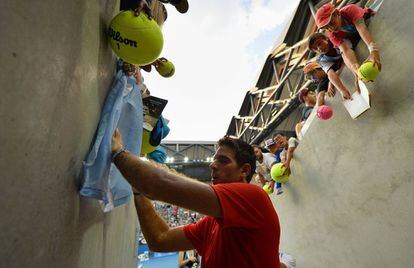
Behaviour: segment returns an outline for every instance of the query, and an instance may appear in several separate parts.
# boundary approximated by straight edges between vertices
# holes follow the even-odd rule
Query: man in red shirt
[[[329,2],[318,9],[315,20],[318,28],[329,30],[329,39],[335,47],[340,49],[345,63],[356,76],[359,65],[357,58],[353,50],[360,39],[362,39],[369,49],[370,54],[366,60],[367,61],[371,61],[381,69],[380,54],[379,50],[375,42],[366,25],[365,21],[376,13],[370,9],[364,9],[356,5],[348,5],[338,10]]]
[[[210,166],[213,185],[209,185],[187,178],[180,174],[174,173],[147,161],[143,161],[123,149],[121,134],[116,130],[112,139],[112,150],[114,163],[124,176],[138,192],[135,198],[138,216],[141,228],[145,238],[151,250],[160,252],[165,251],[179,251],[196,249],[202,257],[202,268],[237,267],[256,268],[269,267],[281,267],[278,252],[279,248],[280,228],[278,217],[268,196],[260,187],[249,184],[255,169],[255,157],[252,146],[243,141],[226,137],[222,138],[218,143],[218,149]],[[162,218],[155,211],[150,199],[157,200],[172,204],[207,215],[197,223],[178,227],[170,228]]]

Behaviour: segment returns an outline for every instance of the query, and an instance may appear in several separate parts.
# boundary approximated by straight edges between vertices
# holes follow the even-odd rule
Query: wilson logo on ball
[[[121,43],[135,47],[137,47],[137,41],[126,38],[121,36],[120,32],[113,30],[110,26],[109,31],[109,37],[118,42]],[[118,49],[120,49],[119,47],[119,43],[118,45]]]

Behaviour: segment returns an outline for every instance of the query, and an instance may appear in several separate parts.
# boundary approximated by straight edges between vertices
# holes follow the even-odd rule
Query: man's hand
[[[188,259],[194,263],[198,262],[197,258],[195,257],[191,257]]]
[[[282,166],[285,167],[286,171],[285,169],[284,175],[289,175],[291,174],[290,163],[286,162],[282,162]]]
[[[134,11],[136,16],[140,15],[139,14],[139,13],[144,12],[146,15],[147,13],[148,18],[151,19],[153,18],[152,12],[146,0],[140,0],[138,5],[136,9]]]
[[[121,134],[118,129],[119,128],[116,128],[112,137],[112,146],[111,150],[112,154],[114,154],[119,151],[123,148],[123,143]]]
[[[373,62],[374,66],[378,66],[378,68],[381,72],[381,68],[380,55],[378,50],[374,51],[372,51],[368,57],[365,61],[365,62],[369,61]]]
[[[333,84],[330,82],[328,86],[328,88],[327,92],[329,97],[334,97],[336,93],[336,90]]]
[[[343,99],[346,100],[352,100],[352,97],[349,91],[347,90],[343,90],[345,91],[340,91]]]
[[[359,94],[361,93],[361,91],[359,85],[359,79],[358,75],[355,74],[354,84],[356,89]]]

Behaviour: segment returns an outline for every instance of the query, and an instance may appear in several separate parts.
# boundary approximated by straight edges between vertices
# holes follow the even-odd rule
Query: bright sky
[[[174,63],[176,71],[172,78],[163,78],[154,70],[150,73],[143,72],[145,82],[152,95],[163,98],[169,101],[163,113],[164,117],[170,120],[169,126],[171,130],[165,140],[215,141],[225,135],[232,116],[237,114],[239,110],[247,90],[254,86],[260,70],[267,56],[285,28],[297,5],[300,0],[211,0],[207,1],[189,0],[190,8],[186,14],[180,14],[171,6],[167,4],[168,18],[163,28],[164,40],[164,48],[161,55]]]

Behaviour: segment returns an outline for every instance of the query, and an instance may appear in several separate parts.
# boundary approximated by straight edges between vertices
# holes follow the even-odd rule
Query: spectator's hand
[[[144,12],[151,20],[153,17],[152,12],[146,0],[139,0],[139,2],[138,6],[134,11],[136,16],[140,15],[139,14],[139,13]]]
[[[334,97],[336,93],[336,90],[333,84],[331,83],[329,83],[328,90],[327,92],[329,97]]]
[[[355,75],[355,77],[354,81],[355,87],[358,93],[360,94],[361,93],[359,85],[359,80],[358,75]]]
[[[365,61],[365,62],[370,61],[374,63],[374,67],[376,65],[381,72],[381,67],[380,56],[379,51],[372,51],[368,57]]]
[[[261,183],[259,176],[255,176],[255,182],[257,183]]]
[[[284,175],[289,175],[291,174],[290,165],[290,164],[286,162],[282,162],[282,166],[285,167],[286,171],[285,169]]]
[[[347,90],[343,91],[340,91],[343,99],[346,100],[352,100],[352,97],[349,91]]]
[[[157,69],[162,62],[161,59],[157,59],[151,64],[154,65]]]
[[[112,137],[112,150],[111,148],[112,154],[114,154],[119,151],[123,148],[123,144],[122,137],[118,129],[119,128],[116,128]]]
[[[193,262],[193,263],[198,261],[196,257],[192,257],[188,259]]]

